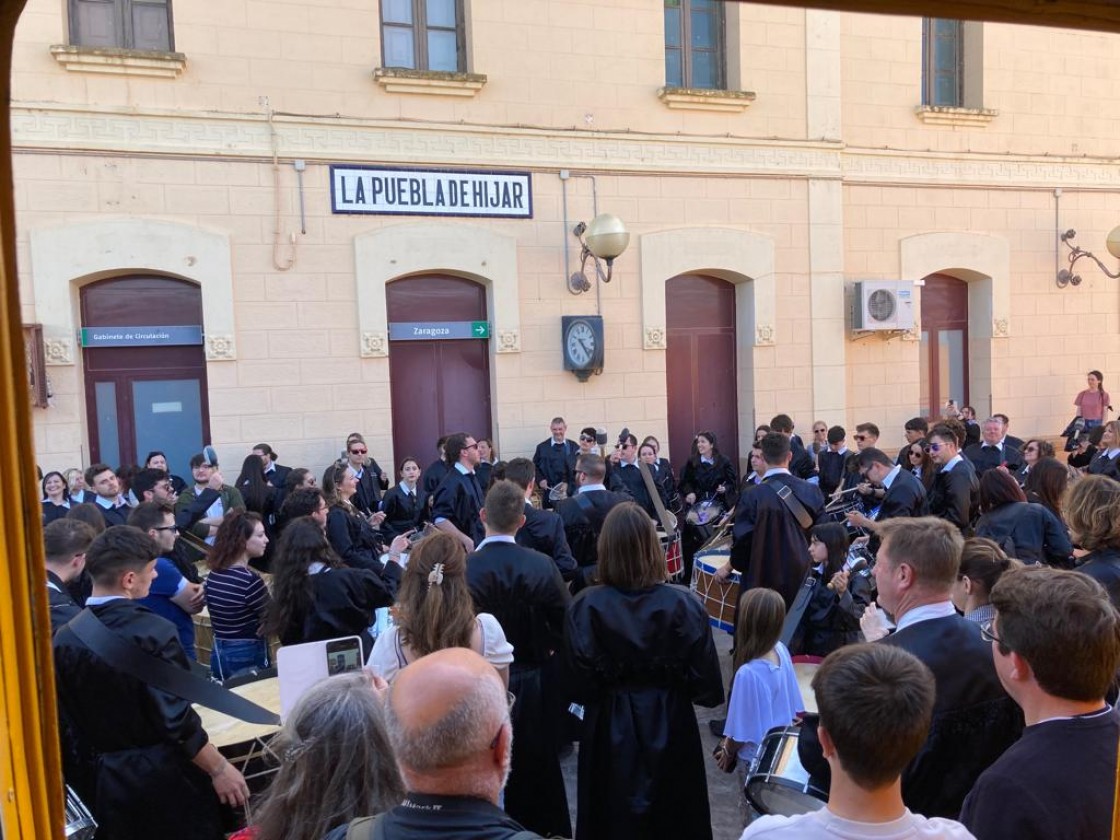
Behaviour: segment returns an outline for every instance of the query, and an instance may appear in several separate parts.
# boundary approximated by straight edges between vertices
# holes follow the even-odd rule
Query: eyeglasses
[[[350,454],[358,455],[359,454],[367,454],[368,450],[364,448],[360,449],[351,449]]]
[[[178,532],[179,528],[173,524],[172,526],[155,527],[151,530],[159,531],[163,531]]]
[[[922,457],[923,452],[919,451],[912,451],[908,454],[912,458],[918,458]]]
[[[817,428],[813,429],[814,434],[815,433],[826,433],[827,429],[822,427],[821,428]]]
[[[466,445],[463,449],[478,449],[478,443],[471,443],[473,444]]]
[[[580,435],[578,439],[582,442],[594,443],[595,438],[590,436]]]
[[[942,449],[945,448],[945,444],[934,443],[926,444],[925,450],[928,452],[938,452]]]
[[[634,448],[634,445],[629,443],[622,444],[617,444],[615,449],[620,449],[625,450]]]
[[[516,695],[511,692],[507,691],[507,696],[508,709],[511,714],[516,700]],[[490,749],[492,750],[496,748],[501,734],[501,726],[490,744]],[[501,724],[504,728],[505,723]]]
[[[856,434],[855,436],[854,434],[854,439],[858,441],[862,441],[867,439],[867,435],[860,434]]]
[[[993,632],[993,625],[994,621],[988,621],[980,624],[980,632],[983,640],[989,642],[994,642],[1002,647],[1006,647],[1006,644],[998,637]]]

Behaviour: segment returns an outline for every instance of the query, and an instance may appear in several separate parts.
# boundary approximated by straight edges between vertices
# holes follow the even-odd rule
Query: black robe
[[[808,534],[777,494],[780,487],[788,486],[815,523],[823,513],[824,499],[818,487],[788,474],[780,473],[764,480],[761,484],[748,487],[742,494],[736,507],[730,560],[733,568],[741,573],[740,593],[745,593],[749,588],[762,587],[774,589],[782,595],[789,610],[810,566]]]
[[[309,614],[293,616],[293,621],[281,634],[281,643],[285,645],[325,640],[348,636],[359,636],[363,644],[363,662],[372,651],[373,640],[369,633],[376,609],[393,605],[401,567],[395,563],[388,563],[382,577],[369,570],[344,567],[327,569],[310,576],[312,608]]]
[[[101,825],[97,836],[120,840],[219,840],[223,838],[217,797],[209,777],[190,761],[209,741],[200,719],[189,702],[153,688],[113,668],[81,643],[68,627],[62,627],[54,637],[55,668],[63,730],[73,734],[63,746],[67,781],[75,788]],[[188,671],[190,666],[173,624],[134,601],[121,598],[90,608],[110,630],[125,638],[151,656]]]
[[[577,831],[578,840],[626,838],[712,840],[705,766],[706,759],[692,703],[714,708],[724,700],[720,667],[705,609],[686,589],[664,583],[639,591],[623,591],[607,586],[591,586],[574,599],[565,623],[562,682],[572,699],[584,705],[583,735],[579,752]]]
[[[421,507],[426,511],[430,511],[433,496],[436,490],[451,468],[443,459],[432,462],[423,472],[419,483]]]
[[[393,538],[408,531],[419,527],[423,516],[423,509],[419,498],[420,490],[419,485],[413,493],[407,493],[399,483],[386,493],[382,501],[381,510],[387,515],[380,526],[386,542],[391,542]]]
[[[505,811],[524,826],[545,836],[571,837],[570,819],[555,737],[561,696],[556,684],[554,653],[560,649],[564,616],[571,597],[553,561],[545,555],[508,542],[490,543],[467,558],[467,581],[477,611],[494,615],[515,650],[508,689],[518,698],[511,712],[513,743],[511,770],[504,801]]]
[[[577,565],[568,544],[564,528],[564,524],[559,515],[553,511],[539,510],[526,503],[525,508],[526,521],[515,537],[518,544],[551,557],[566,582],[575,575]]]
[[[388,486],[388,480],[375,460],[370,459],[365,466],[359,479],[356,493],[351,501],[361,512],[367,515],[378,511],[381,499],[381,494]]]
[[[555,509],[562,520],[568,544],[578,567],[573,575],[572,584],[574,592],[594,582],[597,569],[597,540],[606,516],[612,507],[630,500],[628,496],[606,490],[593,490],[579,493],[560,502]]]
[[[48,569],[47,573],[48,583],[48,595],[52,635],[57,633],[62,627],[81,612],[82,606],[75,600],[62,581],[54,572]]]
[[[928,495],[929,510],[931,515],[945,519],[967,534],[978,509],[979,482],[972,464],[967,459],[963,459],[947,472],[941,468],[936,474]]]
[[[653,520],[658,518],[654,501],[650,494],[637,462],[633,464],[625,464],[620,462],[611,472],[607,486],[613,492],[629,495]],[[663,489],[654,480],[654,485],[659,495],[663,494]],[[662,505],[666,500],[662,498]]]
[[[476,545],[481,542],[486,533],[480,518],[480,513],[483,503],[483,493],[474,474],[465,474],[453,467],[447,474],[435,492],[431,513],[433,523],[440,518],[450,521],[459,531],[472,539]]]

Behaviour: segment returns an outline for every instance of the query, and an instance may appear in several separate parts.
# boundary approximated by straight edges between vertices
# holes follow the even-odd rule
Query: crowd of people
[[[574,836],[560,757],[579,743],[575,838],[713,838],[706,780],[709,761],[747,783],[775,728],[790,728],[820,809],[799,817],[761,815],[743,798],[744,837],[1101,838],[1111,826],[1119,725],[1113,706],[1120,653],[1120,423],[1106,421],[1107,399],[1095,370],[1077,404],[1097,439],[1060,462],[1050,440],[1013,438],[1004,414],[978,421],[970,408],[906,422],[897,458],[879,448],[880,428],[860,422],[848,451],[846,429],[816,421],[807,447],[782,413],[758,429],[743,480],[710,431],[698,432],[677,476],[656,439],[622,432],[614,445],[594,426],[570,440],[559,416],[532,457],[497,461],[492,443],[462,432],[441,437],[433,464],[402,457],[393,486],[357,432],[322,474],[281,465],[268,444],[256,445],[228,485],[209,446],[190,460],[191,483],[169,474],[163,453],[152,452],[141,469],[91,468],[43,476],[43,513],[66,781],[88,804],[110,840],[153,835],[209,840],[224,836],[221,807],[250,805],[246,779],[210,742],[190,702],[122,670],[100,652],[95,636],[105,628],[136,653],[181,671],[199,671],[195,616],[206,608],[213,634],[208,676],[224,683],[270,672],[273,646],[359,636],[367,673],[332,677],[305,694],[273,743],[280,769],[249,809],[242,837],[257,840],[387,837],[513,838]],[[725,557],[715,579],[738,582],[730,685],[725,686],[709,614],[697,595],[668,581],[669,512],[677,515],[687,583],[701,549]],[[694,707],[725,704],[714,756],[704,746]],[[792,663],[801,656],[820,664],[811,682],[818,713],[809,713]],[[382,607],[393,608],[389,626],[374,620]]]

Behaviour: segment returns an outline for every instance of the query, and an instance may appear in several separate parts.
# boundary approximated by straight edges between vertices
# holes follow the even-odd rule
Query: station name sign
[[[389,339],[393,341],[453,340],[470,339],[488,339],[490,335],[490,324],[486,321],[463,321],[459,322],[389,322]]]
[[[81,329],[81,346],[86,348],[109,347],[137,347],[199,345],[203,344],[203,331],[201,325],[176,325],[172,326],[133,326],[89,327]]]
[[[465,171],[331,165],[330,169],[332,213],[338,214],[422,215],[532,219],[531,173],[525,172]]]

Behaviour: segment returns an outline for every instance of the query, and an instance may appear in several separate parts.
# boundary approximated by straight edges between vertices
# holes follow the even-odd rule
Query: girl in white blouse
[[[458,540],[445,533],[438,532],[417,542],[412,548],[401,581],[393,626],[379,635],[367,663],[368,667],[391,683],[399,670],[416,659],[438,650],[451,647],[463,647],[473,649],[493,664],[508,688],[509,665],[513,660],[513,649],[496,618],[488,613],[475,614],[473,602],[465,579],[466,551]]]

